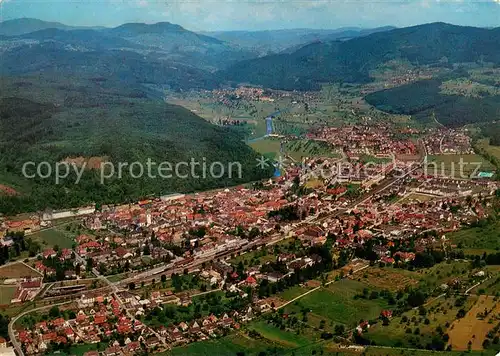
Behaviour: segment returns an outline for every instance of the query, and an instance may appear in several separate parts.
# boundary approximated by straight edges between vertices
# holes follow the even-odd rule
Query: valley
[[[439,22],[409,27],[340,28],[336,30],[192,31],[171,22],[127,23],[114,27],[72,26],[32,19],[0,21],[0,354],[30,355],[126,356],[131,355],[255,355],[432,356],[495,355],[500,351],[499,283],[500,279],[500,153],[499,29],[458,26]]]

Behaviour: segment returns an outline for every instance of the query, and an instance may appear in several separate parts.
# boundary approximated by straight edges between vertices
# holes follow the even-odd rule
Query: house
[[[363,321],[356,327],[356,332],[357,330],[358,334],[362,334],[362,333],[370,328],[370,325],[368,321]]]
[[[49,258],[53,258],[57,256],[57,254],[55,250],[51,249],[47,249],[43,251],[43,258],[45,259]]]
[[[253,276],[249,276],[245,279],[244,284],[248,286],[253,287],[257,286],[257,281]]]
[[[381,318],[386,319],[391,319],[393,314],[394,313],[390,310],[383,310],[380,315]]]

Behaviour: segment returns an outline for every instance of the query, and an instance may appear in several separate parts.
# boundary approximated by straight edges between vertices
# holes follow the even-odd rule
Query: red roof
[[[255,284],[257,283],[256,279],[252,276],[248,276],[245,281],[248,284]]]

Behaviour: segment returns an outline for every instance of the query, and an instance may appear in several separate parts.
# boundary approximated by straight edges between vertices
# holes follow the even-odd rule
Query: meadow
[[[342,324],[349,328],[355,327],[360,320],[373,319],[378,318],[381,311],[389,307],[385,299],[376,299],[372,300],[359,298],[355,298],[356,295],[362,294],[363,289],[367,288],[366,284],[356,281],[344,279],[309,294],[286,307],[284,312],[289,314],[293,313],[298,314],[304,311],[309,311],[307,314],[308,319],[314,319],[325,320],[325,325],[338,324]]]
[[[463,248],[466,254],[481,254],[485,252],[497,252],[500,248],[500,221],[488,223],[481,226],[463,229],[452,233],[446,236],[450,240],[460,248]]]
[[[171,352],[166,353],[163,355],[184,356],[220,355],[235,355],[239,352],[249,355],[250,354],[257,354],[274,348],[273,344],[263,340],[254,339],[249,337],[243,333],[235,333],[228,336],[217,339],[194,343],[181,347],[174,348]]]
[[[39,241],[45,248],[50,247],[58,246],[60,248],[72,248],[74,241],[75,234],[69,231],[64,230],[64,227],[53,227],[53,228],[42,230],[30,235],[35,241]]]
[[[422,309],[414,309],[402,314],[401,316],[396,316],[391,319],[388,325],[383,325],[381,322],[371,327],[364,337],[378,345],[383,346],[417,348],[424,348],[432,341],[433,337],[440,337],[437,329],[440,328],[444,332],[455,320],[460,309],[469,310],[476,301],[477,297],[470,297],[462,303],[457,301],[461,297],[453,297],[434,299]]]

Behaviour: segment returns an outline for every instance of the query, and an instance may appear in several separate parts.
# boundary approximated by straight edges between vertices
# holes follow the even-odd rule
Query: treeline
[[[481,98],[466,97],[457,95],[446,95],[441,93],[440,86],[444,80],[450,78],[435,78],[437,79],[424,80],[398,87],[369,94],[365,98],[367,102],[381,110],[391,113],[397,114],[414,115],[417,120],[428,122],[435,119],[440,123],[446,126],[456,127],[472,123],[482,123],[497,120],[500,115],[500,96],[488,96]]]
[[[8,231],[5,235],[4,240],[12,241],[12,243],[7,244],[3,245],[0,249],[0,266],[10,261],[15,260],[20,257],[23,252],[27,252],[28,257],[33,257],[40,252],[41,248],[40,244],[30,238],[25,236],[24,232],[18,232]]]

